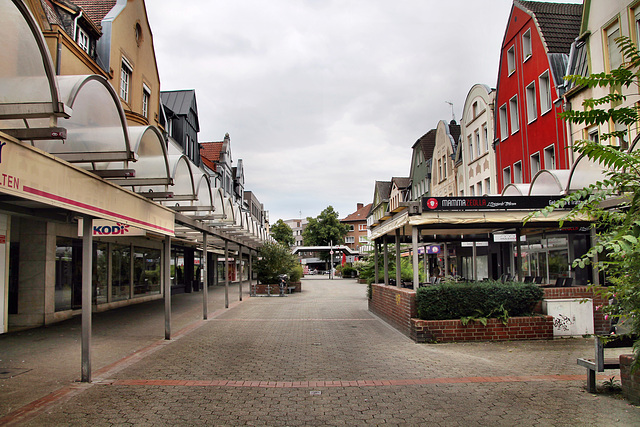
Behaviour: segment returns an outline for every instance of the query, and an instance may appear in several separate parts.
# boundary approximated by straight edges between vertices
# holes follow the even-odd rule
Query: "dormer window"
[[[90,40],[89,36],[82,28],[78,27],[77,26],[76,37],[76,41],[79,47],[83,50],[88,54],[90,54]]]

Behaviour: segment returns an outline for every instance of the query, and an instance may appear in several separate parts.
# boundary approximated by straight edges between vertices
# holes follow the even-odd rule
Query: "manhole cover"
[[[31,370],[32,369],[16,368],[0,368],[0,379],[6,379],[14,377],[22,374]]]

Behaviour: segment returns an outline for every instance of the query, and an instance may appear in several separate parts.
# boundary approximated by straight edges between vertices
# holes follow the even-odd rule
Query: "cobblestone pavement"
[[[604,394],[593,395],[585,391],[586,371],[576,365],[576,358],[592,353],[593,340],[580,338],[550,341],[417,345],[367,311],[366,287],[351,280],[330,280],[319,278],[303,280],[303,292],[285,297],[252,298],[206,321],[174,340],[152,344],[138,358],[118,363],[96,375],[93,384],[67,387],[69,394],[43,399],[41,411],[31,411],[37,416],[4,418],[9,422],[33,425],[252,425],[314,426],[319,425],[544,425],[640,425],[640,409],[615,396]]]

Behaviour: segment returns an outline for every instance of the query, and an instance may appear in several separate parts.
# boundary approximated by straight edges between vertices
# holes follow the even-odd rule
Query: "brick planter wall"
[[[270,285],[264,284],[255,284],[255,291],[257,295],[268,295],[268,286]],[[279,295],[280,292],[278,284],[271,284],[271,295]],[[292,292],[301,292],[301,282],[290,282],[288,286],[295,286],[295,290]],[[285,291],[285,293],[289,291]]]
[[[379,284],[372,284],[372,294],[368,304],[369,310],[403,333],[417,342],[428,342],[437,341],[442,342],[457,341],[520,340],[545,339],[553,339],[553,318],[549,316],[542,316],[510,318],[506,327],[499,321],[495,319],[490,319],[486,327],[479,323],[471,323],[464,327],[459,320],[428,321],[417,319],[416,294],[414,290]]]
[[[605,319],[602,310],[596,310],[597,307],[607,305],[608,301],[604,300],[601,295],[595,293],[586,286],[579,286],[581,287],[544,288],[544,299],[564,299],[589,298],[593,300],[594,332],[597,334],[608,334],[611,326],[610,321]],[[536,306],[535,312],[542,313],[541,303]]]
[[[553,339],[553,316],[535,316],[533,317],[515,317],[509,318],[506,327],[499,319],[488,319],[486,326],[478,322],[469,322],[465,327],[459,319],[453,320],[429,320],[411,319],[412,326],[411,337],[414,341],[421,343],[428,342],[489,341]]]
[[[627,355],[621,355],[619,361],[620,359],[621,384],[623,396],[630,402],[636,405],[640,405],[640,368],[632,375],[631,372],[631,365],[633,361],[633,355],[629,354]]]
[[[417,316],[417,310],[415,301],[416,297],[416,293],[413,289],[400,288],[393,286],[386,286],[382,284],[372,284],[372,296],[369,300],[369,310],[406,335],[411,337],[411,319]]]

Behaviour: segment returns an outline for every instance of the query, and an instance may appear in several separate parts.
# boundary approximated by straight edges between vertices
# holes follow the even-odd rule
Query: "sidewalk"
[[[201,294],[187,296],[195,306],[180,316],[176,307],[174,320],[187,326],[187,317],[195,322],[174,340],[164,342],[161,303],[151,315],[140,309],[126,319],[115,315],[99,322],[101,332],[96,340],[95,358],[105,365],[118,357],[110,354],[113,347],[119,354],[145,347],[139,354],[100,371],[91,385],[68,385],[79,376],[79,361],[54,361],[59,366],[73,365],[67,377],[58,376],[58,385],[72,391],[41,400],[42,407],[31,405],[23,413],[12,412],[30,401],[24,395],[20,403],[12,395],[22,391],[9,382],[31,375],[27,388],[34,388],[40,381],[55,389],[52,379],[41,366],[2,383],[12,388],[9,395],[0,387],[0,402],[14,402],[5,423],[35,425],[346,425],[640,425],[640,409],[610,395],[592,395],[585,392],[586,371],[575,364],[577,358],[593,352],[591,339],[572,339],[545,341],[422,345],[414,343],[367,311],[366,286],[347,279],[308,278],[303,280],[303,292],[285,297],[249,298],[227,310],[219,311],[207,321],[201,321]],[[65,352],[53,345],[57,332],[40,341],[34,336],[22,350],[29,364],[31,353],[51,348],[54,360]],[[211,297],[218,302],[211,308],[223,307],[223,295],[216,290]],[[4,360],[6,339],[0,338],[0,359]],[[157,333],[143,326],[147,321],[157,325]],[[237,302],[237,287],[229,295]],[[2,415],[9,412],[4,405]]]
[[[69,320],[44,327],[0,335],[0,372],[9,372],[0,377],[0,419],[7,414],[80,379],[81,373],[81,317],[77,316]],[[164,299],[132,305],[100,313],[93,313],[92,360],[92,370],[94,377],[98,370],[134,353],[139,350],[164,339]],[[201,292],[172,295],[172,337],[176,336],[180,330],[201,321],[203,317],[203,296]],[[211,286],[208,290],[208,310],[212,314],[218,310],[224,310],[224,286]],[[238,283],[229,286],[229,304],[239,301]],[[243,299],[249,299],[248,281],[243,286]]]

